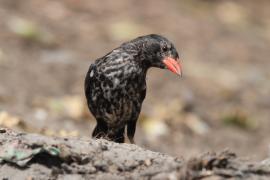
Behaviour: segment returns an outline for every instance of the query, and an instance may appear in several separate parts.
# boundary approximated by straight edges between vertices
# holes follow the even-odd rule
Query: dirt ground
[[[84,77],[91,62],[103,55],[123,42],[143,34],[155,33],[164,35],[174,42],[183,61],[184,71],[184,78],[179,78],[169,72],[156,69],[151,69],[147,77],[148,89],[137,131],[135,136],[136,144],[147,149],[168,154],[174,156],[188,158],[206,151],[218,151],[228,148],[239,155],[250,159],[261,160],[269,157],[270,127],[270,101],[269,97],[270,89],[270,58],[270,2],[266,0],[251,1],[182,0],[163,1],[161,0],[107,1],[87,0],[65,0],[61,1],[39,0],[18,1],[14,0],[0,0],[0,126],[5,126],[24,131],[41,133],[47,135],[66,137],[89,137],[96,122],[86,108],[84,97],[83,86]]]
[[[0,177],[3,179],[37,179],[42,180],[48,179],[52,180],[57,179],[70,179],[74,180],[91,179],[110,180],[135,179],[172,180],[176,179],[187,180],[203,179],[205,180],[238,179],[263,180],[269,179],[270,173],[270,161],[267,159],[261,162],[253,162],[245,161],[230,151],[225,151],[217,153],[207,153],[194,157],[190,160],[186,160],[169,156],[164,154],[147,150],[133,144],[121,144],[103,140],[95,140],[88,138],[60,138],[43,136],[38,134],[19,133],[6,128],[0,128],[0,141],[1,145],[0,154]]]

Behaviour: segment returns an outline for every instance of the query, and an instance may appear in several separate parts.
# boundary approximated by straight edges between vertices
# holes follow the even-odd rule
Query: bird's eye
[[[162,49],[163,51],[167,51],[168,49],[168,47],[167,46],[163,46]]]

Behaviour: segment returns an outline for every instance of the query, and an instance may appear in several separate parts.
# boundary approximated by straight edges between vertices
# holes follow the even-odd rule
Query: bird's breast
[[[122,125],[129,121],[133,116],[137,116],[140,111],[142,101],[143,101],[145,94],[146,85],[145,84],[145,74],[143,73],[134,66],[121,66],[117,68],[108,68],[99,67],[96,69],[90,70],[88,75],[89,77],[89,98],[88,102],[90,109],[94,109],[92,111],[95,117],[102,117],[106,122],[112,126],[117,124]]]

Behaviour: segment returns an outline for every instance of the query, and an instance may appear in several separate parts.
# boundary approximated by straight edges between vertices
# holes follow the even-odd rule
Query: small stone
[[[148,166],[150,166],[152,163],[151,159],[146,159],[145,161],[145,165]]]
[[[6,129],[0,129],[0,133],[6,133]]]

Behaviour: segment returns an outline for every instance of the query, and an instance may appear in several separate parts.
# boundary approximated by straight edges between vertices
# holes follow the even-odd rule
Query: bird
[[[135,143],[134,138],[136,129],[136,125],[146,94],[146,75],[149,68],[154,67],[162,69],[167,69],[176,74],[182,77],[182,62],[181,62],[177,51],[173,43],[163,36],[155,34],[150,34],[148,35],[141,36],[122,44],[102,57],[97,59],[90,66],[85,79],[84,87],[88,108],[95,118],[97,123],[92,133],[92,138],[101,138],[120,143],[124,143],[125,139],[125,128],[127,128],[126,132],[130,143]]]

